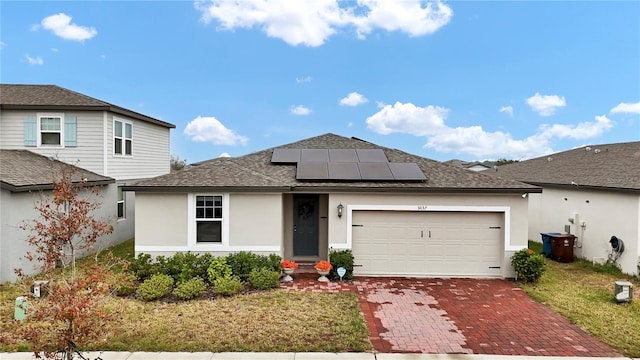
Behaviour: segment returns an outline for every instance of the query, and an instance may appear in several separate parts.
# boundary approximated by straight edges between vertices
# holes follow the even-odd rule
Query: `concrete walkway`
[[[162,352],[158,353],[148,352],[109,352],[97,353],[91,352],[82,355],[89,359],[94,360],[98,357],[104,360],[513,360],[567,360],[567,357],[546,356],[542,359],[538,356],[479,355],[459,354],[434,354],[366,353],[250,353],[212,353],[208,352],[186,353],[180,353]],[[0,353],[0,360],[28,360],[35,359],[32,353]],[[629,358],[617,357],[571,357],[570,360],[630,360]]]

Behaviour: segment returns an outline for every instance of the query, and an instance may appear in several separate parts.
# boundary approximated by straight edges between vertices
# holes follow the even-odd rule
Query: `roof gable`
[[[29,110],[75,110],[98,111],[108,111],[132,118],[168,128],[176,128],[173,124],[138,113],[134,111],[111,104],[67,89],[54,85],[5,84],[0,84],[0,109]]]
[[[190,168],[151,179],[141,181],[125,188],[126,190],[145,191],[275,191],[285,192],[301,190],[316,191],[385,191],[408,192],[424,191],[451,192],[467,191],[486,192],[539,192],[539,188],[516,181],[489,176],[459,168],[452,167],[433,160],[406,153],[399,150],[387,148],[355,138],[348,138],[333,134],[327,134],[267,149],[236,158],[219,158],[202,162]],[[390,163],[415,163],[429,180],[423,182],[407,181],[373,181],[369,180],[347,181],[342,180],[332,181],[323,180],[313,181],[296,180],[296,164],[275,164],[271,162],[274,148],[283,149],[382,149]]]
[[[591,145],[498,167],[496,171],[488,170],[492,175],[539,185],[584,186],[594,188],[625,190],[640,190],[640,142]]]

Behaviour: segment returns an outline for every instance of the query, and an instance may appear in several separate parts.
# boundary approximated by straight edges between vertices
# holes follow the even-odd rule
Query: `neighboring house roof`
[[[113,178],[103,176],[81,168],[25,150],[0,150],[0,188],[15,192],[52,189],[52,185],[55,175],[66,169],[71,169],[75,172],[72,176],[79,181],[85,179],[87,185],[102,185],[116,182]]]
[[[386,148],[355,138],[348,138],[332,134],[327,134],[276,147],[292,149],[382,149],[390,163],[416,163],[429,180],[423,182],[409,181],[372,181],[368,180],[350,181],[341,180],[337,181],[318,180],[314,181],[296,180],[296,164],[275,164],[271,162],[273,148],[234,158],[218,158],[201,162],[196,166],[169,174],[142,181],[123,187],[124,190],[145,191],[276,191],[284,192],[295,191],[358,191],[431,192],[541,192],[540,188],[512,180],[503,179],[445,165],[437,161],[410,154],[399,150]]]
[[[632,191],[640,191],[640,142],[629,142],[586,146],[537,158],[501,166],[495,171],[490,170],[486,172],[504,178],[513,179],[540,186],[571,186]]]
[[[50,111],[55,110],[66,111],[76,111],[80,110],[97,111],[108,111],[135,119],[151,123],[168,128],[175,128],[175,125],[96,99],[61,87],[54,85],[3,84],[0,84],[0,109],[27,110],[37,110]]]
[[[478,161],[474,161],[470,162],[457,159],[453,159],[444,162],[445,164],[468,169],[476,168],[475,172],[476,171],[481,171],[487,169],[493,168],[495,166],[495,162],[487,161],[480,162]]]

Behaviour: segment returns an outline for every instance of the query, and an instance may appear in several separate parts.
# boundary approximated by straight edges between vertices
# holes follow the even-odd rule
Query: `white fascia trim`
[[[508,206],[450,206],[428,205],[346,205],[347,229],[347,244],[332,244],[331,247],[338,249],[352,249],[352,229],[353,211],[364,210],[399,211],[434,212],[500,212],[504,214],[504,251],[518,251],[525,247],[518,245],[511,245],[510,240],[510,212],[511,208]]]
[[[185,252],[189,251],[196,252],[237,252],[241,251],[262,252],[272,252],[277,253],[281,252],[281,246],[234,246],[212,245],[184,246],[170,246],[154,245],[146,246],[143,245],[139,246],[135,246],[135,253],[166,252]]]

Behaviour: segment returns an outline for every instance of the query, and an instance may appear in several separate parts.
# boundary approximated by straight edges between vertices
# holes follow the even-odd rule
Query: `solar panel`
[[[381,162],[377,162],[369,163],[360,162],[358,165],[362,179],[365,180],[394,180],[394,178],[389,167],[388,163]]]
[[[301,155],[300,162],[329,162],[329,149],[301,149]]]
[[[389,163],[388,165],[395,180],[428,180],[424,174],[421,170],[416,163]]]
[[[361,180],[361,176],[358,168],[358,164],[354,162],[349,163],[347,162],[329,162],[328,167],[329,179],[334,180]]]
[[[324,180],[329,179],[328,170],[328,166],[326,162],[299,162],[297,165],[296,179],[301,180]]]
[[[274,149],[272,156],[271,163],[296,163],[300,161],[300,149]]]
[[[387,157],[382,149],[355,149],[360,163],[378,163],[380,162],[387,163],[388,161]]]
[[[358,158],[355,149],[329,149],[329,158],[330,162],[341,162],[358,163]]]

